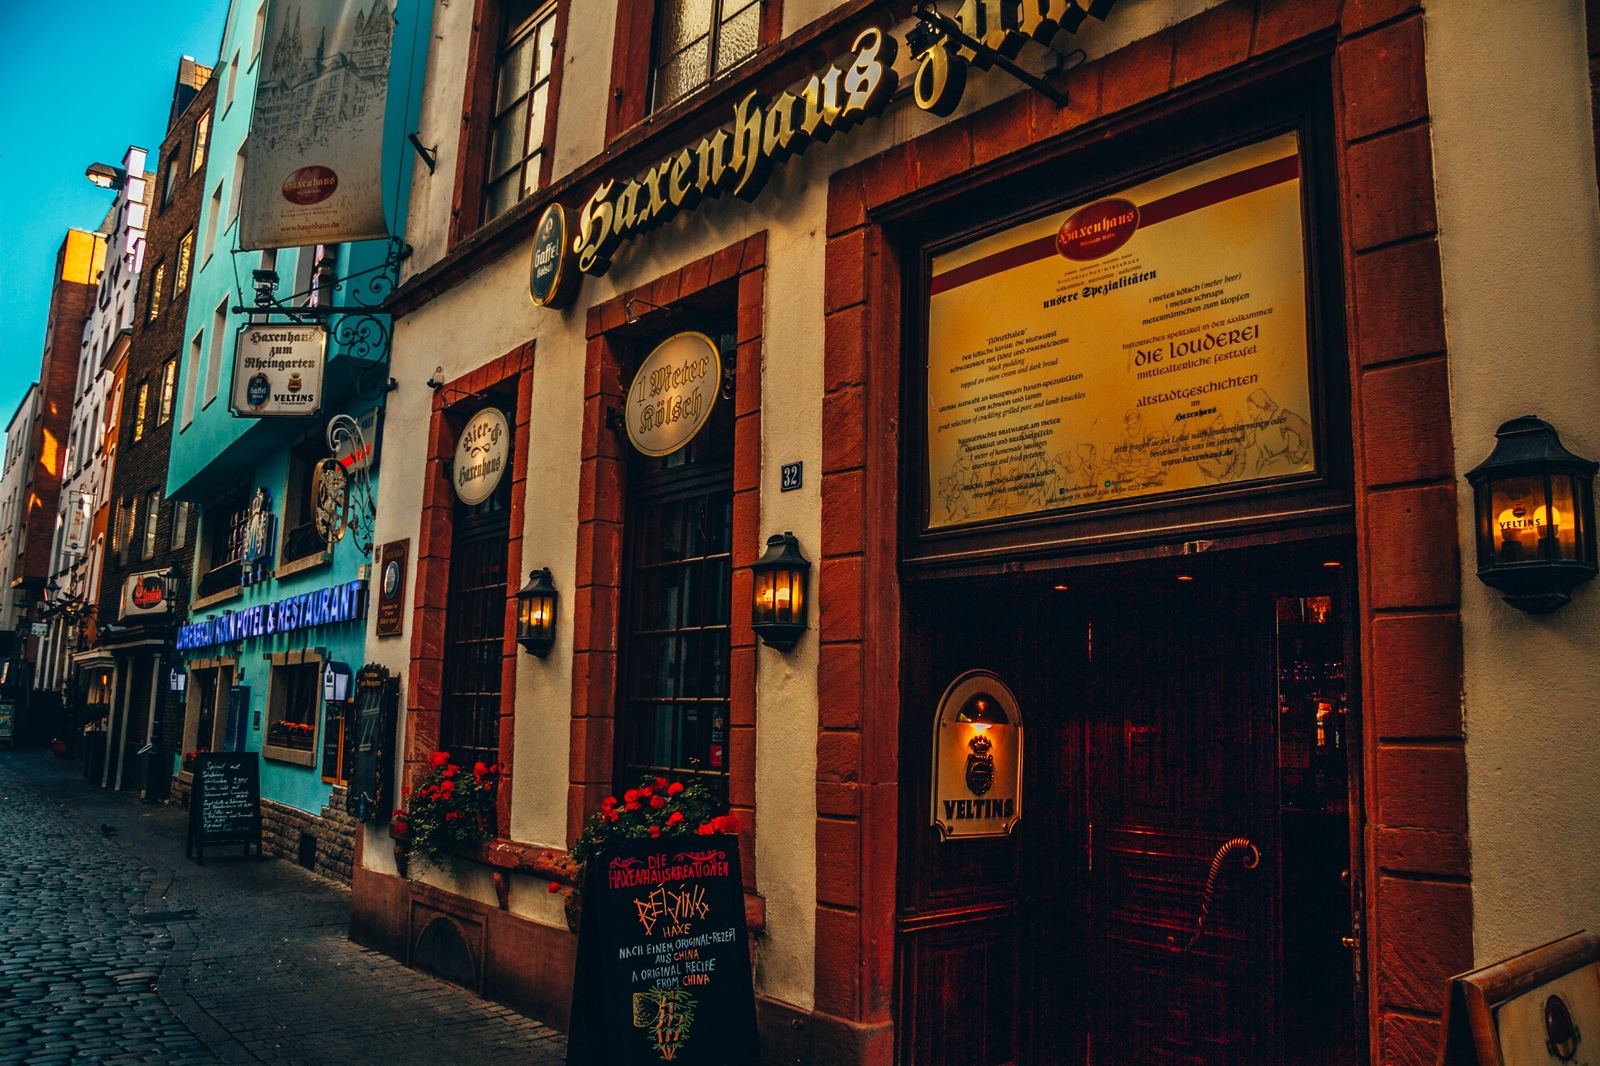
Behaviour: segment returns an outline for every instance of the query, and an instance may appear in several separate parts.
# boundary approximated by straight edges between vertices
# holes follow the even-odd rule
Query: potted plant
[[[208,752],[209,748],[201,747],[189,752],[185,753],[182,758],[181,766],[183,770],[191,772],[195,769],[197,756]]]
[[[493,837],[495,804],[500,769],[498,764],[488,765],[478,762],[468,771],[451,761],[449,753],[440,751],[430,757],[427,771],[416,783],[415,789],[402,788],[405,805],[393,812],[390,834],[425,859],[436,865],[441,858],[473,850]]]
[[[568,871],[575,878],[588,860],[624,841],[739,832],[740,824],[737,816],[715,814],[715,800],[699,780],[686,784],[648,776],[641,779],[639,787],[625,791],[621,797],[608,796],[580,834],[567,856]],[[567,889],[564,903],[569,928],[576,933],[581,910],[581,893],[577,887]],[[560,882],[552,881],[548,889],[552,893],[564,891]]]

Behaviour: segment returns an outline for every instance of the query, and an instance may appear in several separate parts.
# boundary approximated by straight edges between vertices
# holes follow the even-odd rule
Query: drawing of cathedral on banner
[[[361,130],[368,115],[382,121],[394,24],[388,0],[373,0],[370,10],[364,13],[358,9],[353,20],[333,24],[336,34],[348,30],[348,41],[335,40],[330,53],[329,26],[302,31],[302,4],[285,13],[279,38],[272,44],[269,63],[258,88],[252,136],[266,151],[285,149],[298,152],[329,145],[335,135],[342,137]],[[316,32],[314,45],[306,38]]]
[[[1228,416],[1214,406],[1180,413],[1164,424],[1138,408],[1127,410],[1110,436],[1075,441],[1062,448],[1055,440],[1005,449],[1009,454],[1000,457],[992,447],[962,452],[936,480],[931,526],[951,525],[1180,490],[1305,473],[1314,469],[1312,428],[1306,416],[1282,408],[1266,389],[1257,388]]]

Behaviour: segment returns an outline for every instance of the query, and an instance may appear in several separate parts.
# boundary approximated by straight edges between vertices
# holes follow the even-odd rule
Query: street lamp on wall
[[[806,582],[811,563],[801,553],[797,538],[788,531],[768,538],[766,554],[751,566],[754,579],[752,627],[766,645],[782,652],[791,650],[806,630],[808,601]]]
[[[547,568],[531,570],[527,584],[517,593],[518,606],[517,617],[517,639],[524,649],[541,658],[545,657],[553,645],[555,637],[555,610],[558,593],[553,585],[551,571]]]
[[[1497,443],[1490,456],[1466,475],[1474,491],[1478,576],[1484,583],[1500,591],[1508,604],[1530,614],[1546,614],[1569,602],[1572,589],[1597,576],[1593,479],[1600,465],[1566,450],[1553,426],[1534,416],[1525,416],[1503,423],[1496,432]]]

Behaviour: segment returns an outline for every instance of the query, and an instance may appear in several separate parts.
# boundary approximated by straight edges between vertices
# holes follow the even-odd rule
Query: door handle
[[[1220,872],[1227,856],[1235,851],[1246,852],[1241,864],[1246,869],[1258,868],[1261,858],[1259,850],[1248,838],[1238,837],[1226,841],[1213,856],[1204,889],[1195,931],[1187,943],[1180,948],[1176,946],[1175,938],[1170,935],[1167,939],[1168,947],[1182,954],[1191,950],[1201,939],[1212,902]]]

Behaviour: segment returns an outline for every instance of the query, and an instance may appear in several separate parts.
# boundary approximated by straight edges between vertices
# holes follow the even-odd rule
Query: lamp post
[[[806,579],[812,564],[801,553],[798,539],[788,531],[769,537],[766,553],[751,566],[754,579],[752,627],[766,645],[782,652],[791,650],[807,629],[807,608]]]
[[[1531,415],[1503,423],[1496,432],[1497,442],[1489,457],[1466,475],[1474,493],[1478,578],[1501,592],[1506,603],[1529,614],[1546,614],[1568,603],[1574,587],[1597,576],[1593,479],[1600,465],[1566,450],[1553,426]]]
[[[526,585],[518,591],[517,639],[523,648],[539,658],[545,657],[553,645],[555,637],[555,609],[558,593],[553,585],[551,572],[547,567],[531,571]]]

